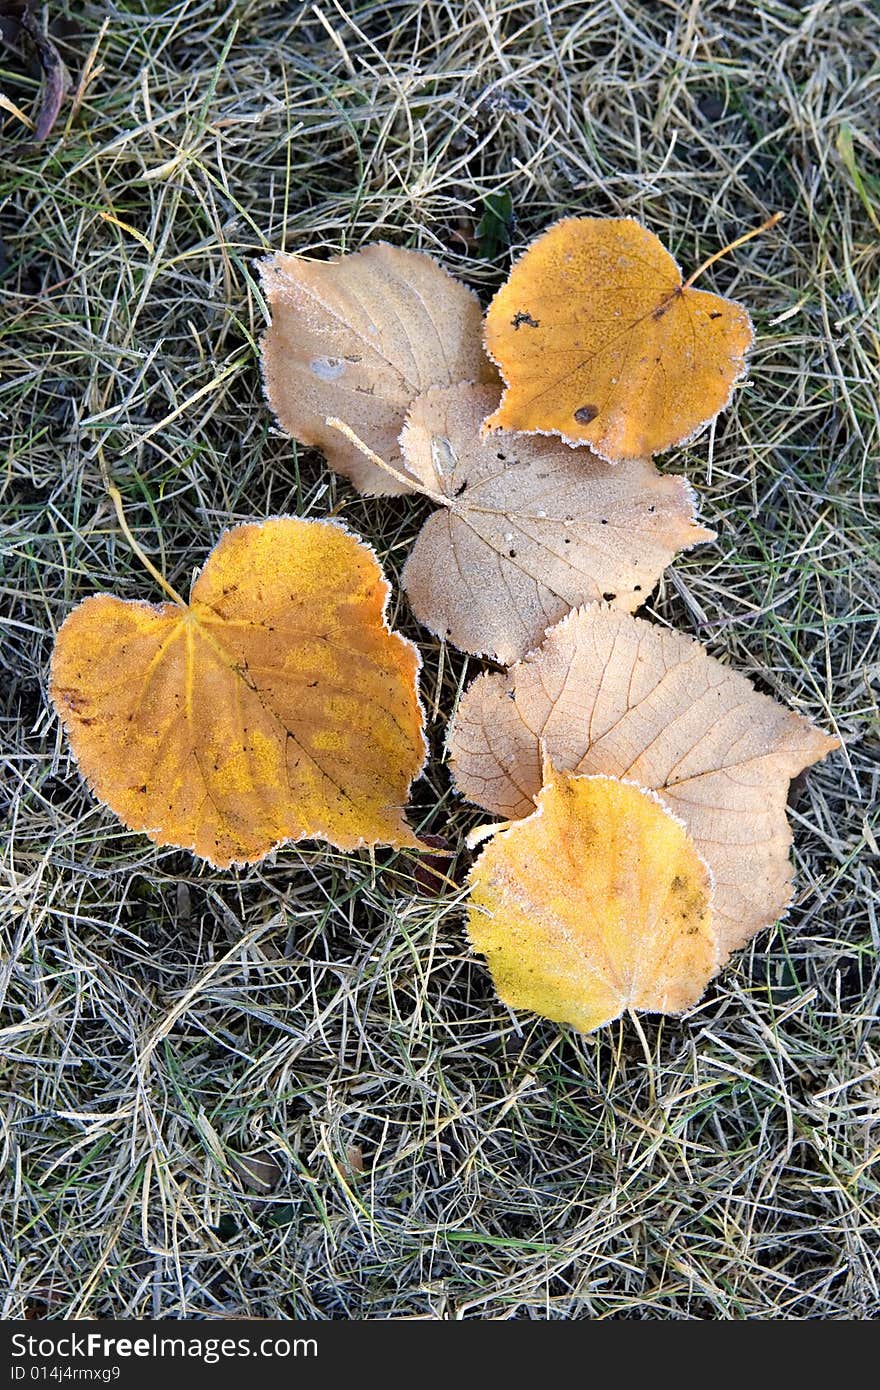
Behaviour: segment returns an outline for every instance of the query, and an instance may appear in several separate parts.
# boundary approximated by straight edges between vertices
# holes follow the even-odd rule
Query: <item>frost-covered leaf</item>
[[[559,434],[571,443],[585,443],[611,462],[651,456],[689,438],[728,404],[735,383],[744,373],[754,334],[748,312],[738,303],[684,285],[679,267],[654,234],[630,218],[564,218],[531,244],[490,306],[486,322],[486,345],[508,387],[487,428]]]
[[[791,900],[792,875],[789,854],[792,838],[785,810],[790,779],[837,747],[839,742],[753,687],[745,677],[721,664],[693,639],[597,604],[572,613],[549,632],[542,647],[505,674],[484,674],[471,685],[459,707],[448,742],[456,786],[467,799],[504,818],[529,815],[541,784],[542,749],[557,767],[574,772],[625,778],[653,791],[681,819],[715,878],[715,919],[723,957],[780,916]]]
[[[498,404],[498,387],[463,385],[426,392],[412,407],[401,440],[408,471],[445,506],[427,520],[402,573],[402,581],[418,620],[470,653],[486,654],[507,665],[540,643],[543,633],[573,607],[604,598],[629,611],[642,605],[676,552],[715,537],[696,524],[693,494],[684,479],[660,475],[649,460],[633,460],[613,468],[586,449],[574,450],[557,440],[502,434],[480,438],[481,422]]]
[[[419,657],[411,643],[388,628],[384,616],[389,587],[370,548],[335,523],[275,517],[259,524],[237,526],[223,535],[194,583],[188,606],[127,601],[105,594],[89,597],[65,619],[53,651],[50,692],[81,770],[95,794],[130,828],[143,831],[159,844],[186,847],[218,867],[257,860],[285,841],[319,836],[344,849],[375,843],[415,846],[418,842],[402,814],[410,786],[424,763],[423,716],[417,693]]]
[[[712,919],[710,874],[683,827],[652,794],[629,783],[608,778],[560,773],[548,765],[533,814],[499,830],[485,847],[471,871],[468,928],[473,947],[485,955],[500,998],[512,1007],[525,1008],[588,1032],[630,1010],[676,1014],[697,1002],[718,965],[718,951]]]
[[[374,452],[398,469],[403,467],[398,441],[407,410],[416,396],[431,386],[466,381],[494,381],[498,378],[481,345],[481,309],[474,294],[427,255],[379,243],[328,262],[279,253],[261,263],[261,279],[273,320],[262,341],[263,372],[268,400],[283,427],[300,442],[322,448],[332,469],[348,477],[360,491],[370,494],[406,493],[406,486],[382,471],[326,422],[328,417],[341,417]]]

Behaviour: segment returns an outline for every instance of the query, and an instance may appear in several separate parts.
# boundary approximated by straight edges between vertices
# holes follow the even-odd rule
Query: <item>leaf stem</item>
[[[121,494],[116,486],[107,479],[106,483],[108,494],[113,502],[120,527],[133,552],[170,599],[185,609],[188,606],[186,602],[169,583],[145,553],[132,534],[124,514]]]
[[[627,1014],[639,1038],[647,1065],[649,1085],[649,1097],[651,1105],[656,1104],[657,1095],[656,1090],[654,1065],[647,1039],[635,1009],[629,1008]]]
[[[745,233],[726,246],[709,257],[697,268],[683,284],[682,289],[688,289],[700,275],[713,264],[732,251],[776,225],[785,215],[782,211],[778,211],[756,228]]]
[[[422,485],[416,478],[393,467],[367,446],[351,428],[336,417],[326,417],[324,423],[341,433],[362,453],[375,465],[412,491],[419,493],[431,499],[437,504],[450,509],[453,505],[451,499]]]

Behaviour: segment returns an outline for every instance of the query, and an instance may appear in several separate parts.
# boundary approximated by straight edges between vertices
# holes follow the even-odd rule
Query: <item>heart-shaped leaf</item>
[[[656,237],[632,218],[566,218],[554,225],[529,246],[490,305],[486,321],[486,346],[508,385],[500,406],[487,423],[487,428],[558,434],[572,444],[585,443],[610,462],[651,456],[688,439],[729,403],[734,383],[744,374],[753,332],[749,315],[741,305],[683,284],[680,269]]]
[[[525,1008],[588,1032],[630,1010],[676,1014],[697,1003],[719,962],[712,919],[710,874],[680,822],[651,793],[612,778],[574,776],[546,766],[545,781],[532,814],[499,830],[483,850],[471,873],[468,928],[473,947],[485,955],[500,999],[515,1008]]]
[[[411,643],[388,628],[384,614],[390,589],[370,548],[335,523],[277,517],[258,524],[237,526],[221,537],[193,586],[189,605],[131,602],[104,594],[87,598],[65,619],[53,651],[50,692],[81,770],[92,789],[130,828],[143,831],[159,844],[185,847],[218,867],[258,860],[285,841],[318,836],[345,850],[365,844],[418,845],[402,814],[411,783],[423,766],[426,750],[417,685],[419,655]]]
[[[403,466],[398,441],[407,410],[417,395],[431,386],[466,381],[494,381],[498,379],[481,346],[481,310],[475,295],[429,256],[379,243],[329,262],[278,253],[261,264],[261,278],[273,319],[262,341],[263,372],[268,400],[283,427],[302,443],[322,448],[332,469],[348,477],[360,491],[370,494],[406,493],[407,483],[380,470],[325,421],[340,415],[373,451],[399,470]]]
[[[529,816],[540,788],[543,755],[563,770],[629,779],[655,792],[682,822],[715,877],[715,924],[723,958],[781,915],[791,900],[790,830],[786,813],[790,779],[839,745],[807,721],[756,690],[744,676],[722,665],[692,639],[598,604],[572,613],[549,632],[542,647],[506,673],[480,676],[462,698],[450,735],[449,748],[455,782],[462,795],[494,814],[511,817]]]
[[[660,475],[649,460],[633,460],[614,468],[586,449],[574,450],[556,440],[501,434],[481,440],[479,427],[500,398],[497,386],[462,385],[426,392],[413,405],[401,438],[407,468],[443,507],[424,524],[401,578],[417,619],[467,652],[487,655],[507,665],[538,645],[546,629],[574,607],[603,598],[628,611],[641,606],[676,553],[715,536],[696,524],[694,496],[685,479]]]

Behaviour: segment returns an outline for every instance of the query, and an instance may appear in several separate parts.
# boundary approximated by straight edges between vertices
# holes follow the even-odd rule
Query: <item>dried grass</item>
[[[92,52],[91,79],[43,147],[21,148],[22,124],[4,110],[0,372],[2,479],[3,792],[8,810],[3,909],[0,1278],[5,1316],[580,1318],[868,1318],[880,1312],[878,1261],[877,812],[878,535],[876,501],[880,156],[875,135],[880,25],[871,3],[584,2],[303,3],[50,4],[75,80]],[[459,890],[420,895],[411,857],[288,849],[250,872],[219,874],[125,831],[84,792],[45,702],[51,638],[75,600],[97,590],[156,597],[117,528],[102,480],[102,461],[120,487],[140,540],[179,588],[231,519],[336,510],[376,544],[395,577],[427,509],[413,500],[364,501],[276,430],[261,399],[256,344],[264,321],[253,260],[272,247],[330,254],[379,238],[431,251],[488,298],[518,247],[564,212],[636,214],[689,266],[778,207],[782,227],[713,268],[705,284],[749,303],[759,331],[751,378],[713,432],[663,462],[693,478],[720,543],[681,559],[648,606],[846,740],[846,750],[812,773],[794,813],[798,892],[791,914],[734,961],[687,1020],[644,1020],[650,1061],[627,1023],[586,1038],[500,1006],[463,937]],[[436,759],[416,791],[418,824],[457,843],[481,815],[453,798],[440,755],[445,719],[478,663],[438,648],[398,605],[397,621],[422,643]],[[516,210],[512,247],[491,248],[481,218],[506,189]],[[33,109],[37,86],[11,54],[0,69],[1,88],[21,109]],[[852,129],[856,180],[837,142]]]

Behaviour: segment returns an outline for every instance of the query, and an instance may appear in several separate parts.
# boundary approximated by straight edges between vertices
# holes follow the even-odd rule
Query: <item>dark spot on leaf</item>
[[[723,316],[721,311],[717,311],[709,314],[710,320],[715,320]]]
[[[510,558],[515,558],[516,556],[516,552],[514,549],[510,549],[508,553]]]
[[[603,599],[608,602],[615,600],[617,596],[616,593],[608,591],[602,594]]]
[[[596,406],[589,403],[578,408],[574,413],[574,419],[581,424],[588,424],[597,417],[600,409]]]
[[[536,320],[526,311],[518,311],[511,321],[511,325],[516,331],[521,326],[526,325],[533,328],[540,326],[540,321]]]

